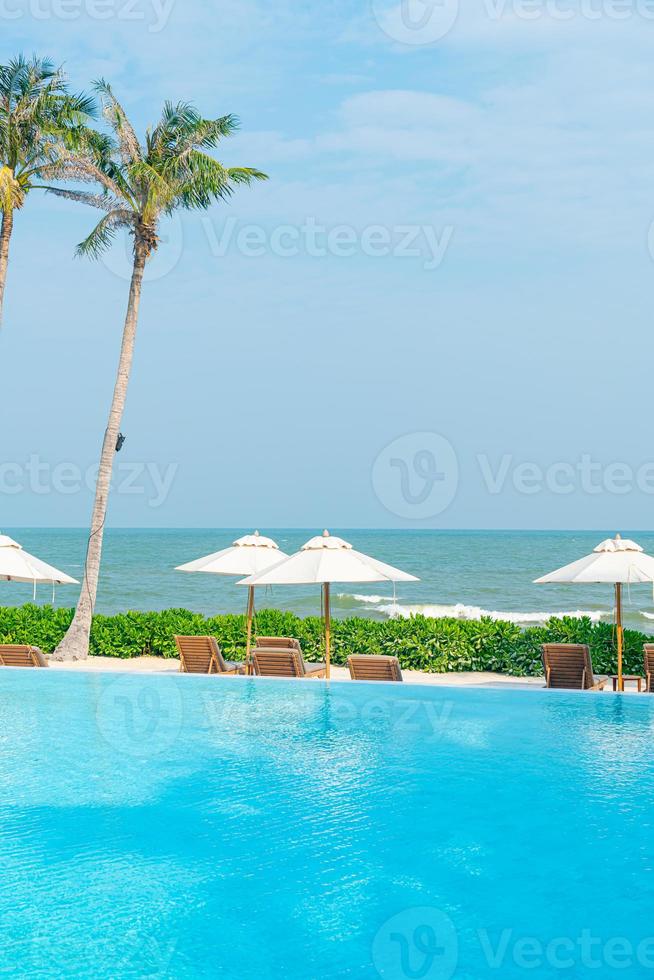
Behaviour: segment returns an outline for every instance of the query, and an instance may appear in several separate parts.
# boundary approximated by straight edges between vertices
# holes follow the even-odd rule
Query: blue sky
[[[654,447],[650,438],[654,263],[649,249],[654,211],[654,64],[651,58],[654,8],[643,0],[536,1],[449,0],[328,4],[141,0],[1,0],[2,58],[33,50],[65,63],[77,89],[104,75],[140,128],[155,120],[164,99],[191,99],[207,115],[238,113],[242,130],[220,153],[225,162],[257,165],[271,176],[267,184],[237,193],[230,204],[170,222],[144,291],[140,335],[109,522],[121,526],[650,527],[654,497]],[[91,227],[94,215],[82,207],[34,194],[16,221],[1,348],[3,436],[0,500],[3,525],[85,525],[90,511],[89,470],[97,456],[113,381],[127,290],[128,246],[119,246],[99,264],[73,259],[73,247]]]

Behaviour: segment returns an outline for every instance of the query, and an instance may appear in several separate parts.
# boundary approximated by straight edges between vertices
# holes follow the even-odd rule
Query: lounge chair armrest
[[[30,649],[36,657],[37,660],[40,667],[49,667],[49,662],[46,656],[40,648],[32,645]]]

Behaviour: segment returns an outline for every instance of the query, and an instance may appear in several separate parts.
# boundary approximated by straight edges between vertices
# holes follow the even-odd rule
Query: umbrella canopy
[[[419,581],[416,577],[354,550],[351,544],[324,531],[323,535],[312,538],[296,553],[263,572],[240,583],[250,585],[273,585],[343,583],[370,583],[383,581],[398,582]]]
[[[618,688],[623,691],[623,669],[622,584],[654,583],[654,558],[646,554],[642,548],[632,540],[624,539],[618,534],[615,538],[603,541],[588,555],[536,580],[535,584],[567,583],[576,584],[611,584],[615,587],[618,661]]]
[[[312,538],[296,553],[259,574],[253,575],[239,583],[247,586],[309,584],[322,584],[324,594],[327,677],[330,669],[330,585],[335,582],[346,583],[400,582],[419,581],[416,577],[357,551],[347,542],[324,531],[323,535]]]
[[[192,572],[200,572],[230,576],[239,575],[250,575],[259,573],[287,557],[279,548],[275,541],[260,534],[258,530],[252,534],[246,535],[233,542],[231,547],[177,567],[177,571]]]
[[[654,558],[646,554],[640,545],[629,539],[623,539],[618,535],[613,539],[608,539],[600,543],[591,554],[536,580],[536,584],[559,583],[587,583],[624,584],[654,582]]]
[[[198,572],[228,576],[257,574],[289,557],[280,550],[275,541],[260,534],[258,530],[252,534],[246,535],[238,539],[228,548],[177,567],[176,570],[187,572]],[[250,656],[252,624],[254,613],[254,587],[250,587],[248,595],[247,613],[246,670],[250,673]]]
[[[15,582],[37,584],[79,584],[76,580],[46,563],[26,552],[22,546],[6,535],[0,535],[0,579]]]

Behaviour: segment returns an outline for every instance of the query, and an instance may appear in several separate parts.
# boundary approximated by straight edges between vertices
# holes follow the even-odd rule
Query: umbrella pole
[[[250,675],[252,671],[250,654],[251,650],[252,625],[254,612],[254,586],[249,586],[248,591],[247,620],[246,658],[246,674]]]
[[[330,676],[331,621],[330,608],[330,583],[323,583],[324,606],[325,634],[326,676],[329,680]]]
[[[623,668],[623,639],[622,616],[622,590],[620,582],[615,584],[616,611],[617,643],[618,667],[618,691],[624,691]]]

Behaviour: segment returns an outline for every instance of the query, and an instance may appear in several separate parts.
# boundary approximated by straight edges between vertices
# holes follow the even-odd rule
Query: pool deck
[[[406,683],[464,687],[468,686],[494,688],[533,689],[542,689],[544,685],[544,678],[521,678],[487,672],[469,672],[438,674],[431,674],[417,671],[403,670],[403,678]],[[141,657],[130,659],[122,659],[111,657],[90,657],[84,661],[68,662],[58,662],[50,661],[50,667],[59,670],[80,670],[103,671],[126,673],[175,673],[179,671],[179,661],[175,659],[165,659],[158,657]],[[349,672],[343,667],[333,666],[332,671],[332,680],[350,682]],[[613,691],[610,679],[605,688],[604,693]],[[635,687],[630,685],[625,693],[636,693]]]

